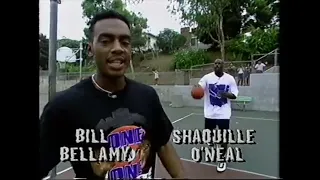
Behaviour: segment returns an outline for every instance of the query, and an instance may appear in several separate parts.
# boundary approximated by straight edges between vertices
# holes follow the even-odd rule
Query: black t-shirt
[[[62,92],[52,101],[47,104],[44,109],[40,121],[40,169],[41,177],[46,176],[50,170],[60,162],[60,147],[82,147],[83,151],[83,157],[89,158],[92,146],[95,158],[99,155],[101,147],[106,147],[107,151],[111,147],[115,148],[120,147],[129,147],[136,152],[136,158],[123,162],[118,162],[110,161],[106,162],[86,161],[77,161],[71,162],[72,166],[77,178],[104,179],[105,177],[109,179],[118,179],[153,178],[155,165],[156,153],[160,147],[166,144],[169,140],[173,127],[162,107],[156,92],[152,87],[127,79],[125,89],[115,93],[116,98],[112,98],[106,93],[94,88],[91,78],[82,81],[69,89]],[[75,133],[78,128],[85,129],[92,129],[95,131],[96,139],[100,139],[100,129],[103,129],[108,144],[76,143]],[[78,158],[82,154],[78,150]]]

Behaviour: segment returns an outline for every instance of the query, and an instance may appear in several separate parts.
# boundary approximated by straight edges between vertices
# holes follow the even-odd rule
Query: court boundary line
[[[57,171],[57,175],[63,174],[64,173],[72,169],[73,169],[73,167],[69,167],[65,169],[58,172]],[[46,180],[50,178],[50,176],[46,176],[46,177],[42,179],[45,180]],[[73,179],[75,179],[74,177]]]
[[[187,115],[180,118],[176,120],[172,121],[172,124],[174,124],[187,118],[191,116],[195,115],[195,113],[191,113]]]
[[[268,175],[254,172],[245,170],[238,169],[236,168],[227,167],[228,170],[231,170],[244,173],[251,174],[255,175],[269,178],[274,179],[280,179],[277,177]],[[209,166],[216,167],[217,165],[204,162],[195,162],[189,159],[181,158],[180,159],[184,161],[185,161],[199,164]]]
[[[253,120],[266,121],[279,122],[279,120],[275,119],[265,118],[251,117],[237,116],[231,116],[231,118],[243,119],[248,120]],[[193,115],[200,116],[204,116],[204,114],[200,113],[193,113]]]
[[[243,170],[240,169],[227,167],[228,170],[234,170],[232,171],[242,172],[244,173],[256,175],[273,179],[280,179],[277,177],[268,175],[255,172],[251,171]],[[172,124],[174,124],[183,120],[191,116],[200,115],[204,116],[202,115],[204,114],[196,113],[191,113],[187,115],[180,118],[176,120],[172,121]],[[57,175],[60,175],[72,169],[73,169],[73,167],[69,167],[65,169],[58,172],[57,171]],[[213,167],[217,167],[215,166],[217,165],[204,162],[201,162],[197,164],[205,165]],[[180,158],[181,160],[194,163],[198,163],[189,159],[181,158]],[[48,177],[43,178],[43,180],[47,180],[51,177],[50,176],[46,176]],[[245,117],[240,117],[243,118],[247,118]],[[232,117],[236,117],[238,116],[234,116]],[[272,119],[270,120],[274,120],[274,121],[276,120]],[[269,120],[264,120],[267,121]],[[261,118],[260,119],[261,121]]]

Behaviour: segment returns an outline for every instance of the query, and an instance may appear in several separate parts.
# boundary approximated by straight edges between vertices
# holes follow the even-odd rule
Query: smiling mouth
[[[118,69],[122,68],[124,64],[124,60],[114,60],[110,61],[107,61],[107,64],[114,69]]]

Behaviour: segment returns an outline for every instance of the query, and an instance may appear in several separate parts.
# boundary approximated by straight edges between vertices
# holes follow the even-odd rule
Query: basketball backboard
[[[60,47],[57,51],[56,55],[57,57],[57,61],[60,62],[66,62],[71,63],[76,62],[76,56],[73,52],[71,48],[65,47]]]

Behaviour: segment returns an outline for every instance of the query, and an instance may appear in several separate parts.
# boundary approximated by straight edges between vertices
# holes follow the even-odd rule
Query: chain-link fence
[[[182,71],[175,71],[171,72],[159,72],[159,77],[158,84],[161,85],[185,85],[189,84],[189,76],[188,72]],[[85,72],[81,74],[81,79],[80,78],[80,73],[57,73],[56,84],[57,84],[56,88],[58,92],[59,91],[69,88],[77,83],[82,79],[84,79],[89,77],[94,73],[87,73]],[[126,76],[139,82],[150,85],[153,85],[155,81],[154,80],[155,76],[154,76],[153,72],[136,72],[133,77],[132,73],[127,73]],[[47,94],[48,92],[48,72],[41,71],[39,79],[40,93]]]
[[[249,81],[250,73],[255,73],[254,66],[259,60],[266,64],[267,66],[265,70],[269,72],[279,72],[279,67],[275,67],[279,62],[278,55],[279,57],[279,52],[277,49],[267,54],[258,54],[252,55],[252,58],[257,58],[256,60],[246,61],[235,61],[225,62],[225,71],[235,77],[238,82],[239,76],[239,69],[241,68],[243,72],[243,78],[242,78],[244,82]],[[213,71],[213,63],[208,64],[192,66],[190,69],[182,69],[169,72],[159,72],[159,76],[158,85],[190,85],[190,79],[196,79],[200,78],[209,73]],[[60,91],[66,89],[79,82],[81,77],[82,80],[89,77],[94,73],[90,72],[82,72],[80,77],[80,72],[73,73],[57,72],[57,91]],[[132,73],[127,73],[126,76],[144,84],[153,85],[154,83],[154,76],[153,72],[134,72],[134,77]],[[47,94],[48,80],[48,71],[40,71],[39,76],[40,74],[40,93]],[[248,83],[244,83],[243,84],[248,85]],[[239,83],[240,86],[242,83]]]
[[[224,71],[236,77],[237,71],[240,67],[244,69],[242,70],[247,70],[251,73],[252,66],[252,62],[250,61],[234,61],[230,62],[225,62],[224,67]],[[208,64],[192,66],[190,70],[190,78],[200,78],[214,70],[214,63],[210,63]]]

